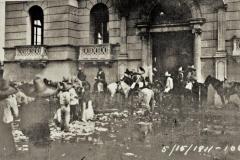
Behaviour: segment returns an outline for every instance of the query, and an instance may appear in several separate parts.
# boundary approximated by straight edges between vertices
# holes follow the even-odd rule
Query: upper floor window
[[[109,35],[108,26],[109,18],[109,14],[107,6],[101,3],[96,5],[91,9],[90,15],[91,23],[91,34],[92,42],[95,44],[99,44],[108,43],[109,41]]]
[[[31,45],[42,45],[43,43],[43,23],[44,17],[42,8],[38,6],[34,6],[30,8],[29,12],[31,23]]]

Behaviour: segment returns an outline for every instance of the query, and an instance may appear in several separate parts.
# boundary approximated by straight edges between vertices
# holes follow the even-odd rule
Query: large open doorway
[[[179,31],[177,32],[170,32],[156,33],[152,33],[152,51],[153,65],[157,70],[157,75],[161,76],[164,72],[169,71],[167,72],[173,73],[177,71],[180,66],[184,67],[185,68],[189,65],[193,65],[193,38],[194,38],[193,34],[189,31]]]

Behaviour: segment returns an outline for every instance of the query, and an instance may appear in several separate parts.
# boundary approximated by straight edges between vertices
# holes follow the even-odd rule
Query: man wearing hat
[[[172,80],[171,75],[167,70],[165,73],[165,77],[167,77],[166,81],[165,90],[164,88],[164,93],[169,93],[173,88],[173,78]]]
[[[188,66],[188,70],[187,75],[186,77],[187,81],[196,81],[197,80],[196,77],[196,70],[194,66],[195,65],[190,65],[192,66]]]
[[[80,81],[85,81],[86,80],[86,76],[85,73],[84,73],[82,68],[80,66],[79,69],[77,76]]]
[[[78,109],[79,107],[79,101],[78,96],[73,84],[69,84],[71,85],[69,90],[68,90],[70,94],[70,117],[71,121],[74,121],[78,119],[77,111],[80,109]]]
[[[125,70],[124,75],[120,80],[124,81],[126,84],[131,85],[132,84],[132,80],[133,72],[131,71],[128,70],[130,69],[126,69],[126,72]]]
[[[105,91],[107,87],[107,85],[104,71],[103,70],[100,66],[98,69],[97,75],[95,81],[96,79],[96,86],[100,88],[97,88],[98,91],[101,92]],[[103,85],[99,85],[99,83],[101,84]]]
[[[18,92],[17,91],[17,90],[12,87],[9,86],[9,82],[8,80],[0,79],[0,159],[10,159],[11,156],[14,156],[15,151],[16,151],[13,137],[12,132],[11,123],[13,120],[13,116],[10,107],[11,107],[8,100],[8,97]]]
[[[45,84],[41,78],[38,77],[33,80],[33,85],[29,85],[29,87],[26,87],[23,91],[27,96],[32,97],[35,99],[31,102],[22,106],[22,109],[20,115],[21,120],[20,123],[20,127],[24,134],[29,137],[30,153],[31,159],[48,159],[49,152],[50,127],[49,129],[50,112],[51,110],[49,100],[50,96],[54,95],[57,93],[58,89],[56,88],[50,87]]]
[[[177,92],[175,92],[177,96],[176,98],[177,98],[179,106],[181,106],[182,102],[183,104],[184,96],[184,89],[185,85],[184,78],[184,73],[183,68],[181,65],[178,69],[178,74],[177,72],[176,78],[174,82],[174,85],[175,89],[173,89]]]
[[[186,89],[191,91],[192,89],[193,84],[197,81],[196,76],[196,70],[193,65],[192,66],[188,66],[188,70],[186,76],[186,88],[185,86]]]
[[[182,90],[184,87],[183,88],[184,84],[184,73],[183,68],[181,65],[178,69],[178,72],[176,76],[176,81],[175,86],[179,94],[183,93],[182,92]]]
[[[60,107],[57,111],[57,112],[54,118],[56,119],[59,124],[60,122],[61,128],[61,130],[63,130],[67,132],[69,131],[69,126],[71,117],[70,110],[71,112],[70,103],[71,99],[71,95],[69,91],[71,87],[67,82],[63,82],[62,84],[62,88],[59,93],[58,95]]]

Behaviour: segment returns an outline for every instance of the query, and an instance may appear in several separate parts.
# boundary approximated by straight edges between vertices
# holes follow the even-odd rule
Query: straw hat
[[[4,79],[0,79],[0,100],[7,98],[8,96],[14,94],[18,92],[17,89],[14,88],[9,85],[9,81]]]
[[[183,68],[181,67],[179,67],[178,71],[181,72],[183,72]]]
[[[127,69],[126,68],[125,74],[129,75],[133,73]]]
[[[167,71],[166,70],[165,75],[166,77],[170,77],[172,75]]]
[[[145,73],[145,69],[143,67],[139,67],[139,72],[140,74],[144,74]]]
[[[63,86],[63,90],[66,91],[67,91],[73,87],[71,83],[66,82],[62,82]]]
[[[193,66],[195,65],[190,65],[192,66],[188,66],[188,69],[194,71],[196,71],[195,67]]]
[[[41,78],[38,77],[33,80],[33,85],[29,84],[24,84],[28,86],[23,87],[25,86],[22,86],[21,88],[24,94],[25,93],[27,96],[32,97],[48,97],[57,93],[58,89],[53,87],[47,86]]]

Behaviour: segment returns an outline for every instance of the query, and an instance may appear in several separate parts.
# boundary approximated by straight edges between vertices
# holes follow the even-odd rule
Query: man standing
[[[11,123],[13,120],[13,116],[11,112],[11,107],[8,100],[9,96],[13,95],[13,94],[17,93],[17,90],[9,86],[9,81],[2,79],[0,79],[0,159],[10,159],[11,156],[14,156],[16,150],[12,133]]]
[[[193,84],[196,82],[197,82],[196,75],[196,68],[195,70],[194,66],[189,66],[188,69],[186,77],[186,83],[187,83],[185,88],[191,91],[192,91]]]
[[[50,110],[51,112],[49,101],[49,97],[57,93],[57,88],[53,88],[46,85],[41,78],[38,77],[33,80],[33,85],[31,85],[24,91],[23,91],[26,95],[34,98],[35,99],[31,102],[22,106],[22,109],[20,115],[21,120],[20,123],[20,127],[24,134],[29,137],[29,143],[30,153],[31,159],[38,160],[48,160],[49,158],[50,133],[49,123],[50,117]]]
[[[189,66],[188,69],[187,76],[186,77],[187,81],[197,82],[195,81],[197,81],[196,74],[196,70],[194,66],[192,65],[193,66]]]
[[[63,130],[67,132],[69,131],[70,117],[71,117],[70,110],[71,110],[70,107],[70,97],[71,99],[70,92],[69,93],[70,86],[66,83],[68,82],[63,82],[62,85],[63,85],[61,90],[58,95],[60,107],[58,110],[56,114],[56,117],[58,121],[61,125],[61,130]]]
[[[106,79],[105,78],[105,74],[102,68],[100,67],[99,66],[96,79],[97,83],[96,81],[97,85],[97,88],[98,92],[104,92],[106,90],[107,86]]]
[[[171,77],[171,73],[170,75],[168,71],[165,72],[165,77],[167,77],[166,81],[165,90],[164,88],[164,93],[169,93],[173,88],[173,79]]]
[[[186,76],[186,83],[185,90],[186,88],[185,97],[187,97],[187,98],[189,105],[194,105],[191,107],[196,107],[195,103],[199,102],[198,101],[198,90],[194,89],[197,87],[193,87],[198,83],[196,83],[197,81],[196,74],[196,70],[192,64],[192,66],[188,66],[188,70]]]
[[[78,117],[77,112],[79,107],[79,103],[78,96],[74,87],[72,85],[69,90],[70,96],[70,111],[71,121],[74,121],[78,119]]]
[[[175,84],[177,94],[180,95],[182,95],[184,87],[184,75],[183,68],[181,67],[179,67],[178,72],[176,78],[176,86]]]
[[[85,73],[84,73],[82,68],[80,66],[79,68],[78,75],[77,76],[80,81],[85,81],[86,80],[86,76]]]

